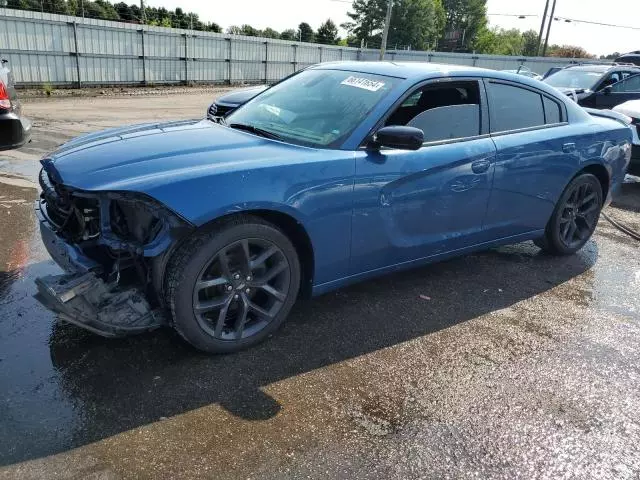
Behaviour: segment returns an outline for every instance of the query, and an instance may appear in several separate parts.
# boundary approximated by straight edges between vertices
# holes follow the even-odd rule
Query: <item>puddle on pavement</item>
[[[258,421],[276,417],[281,406],[273,399],[256,397],[259,387],[354,357],[384,349],[522,302],[542,293],[552,295],[582,313],[588,308],[616,308],[632,314],[640,280],[638,257],[620,258],[626,247],[603,236],[590,243],[576,256],[560,259],[544,256],[530,243],[506,247],[355,286],[313,301],[312,306],[300,306],[292,321],[292,325],[265,344],[235,356],[204,357],[187,348],[168,330],[125,340],[105,340],[68,325],[57,324],[53,316],[33,299],[35,277],[59,272],[42,246],[31,206],[38,192],[30,181],[35,179],[37,163],[15,167],[29,178],[6,174],[0,180],[0,392],[0,466],[63,451],[216,402],[240,419]],[[406,407],[402,395],[396,397],[366,398],[351,411],[353,421],[371,435],[389,435],[403,428]],[[548,341],[556,333],[535,322],[522,318],[505,323]],[[509,337],[504,335],[499,346],[487,345],[488,353],[529,352]],[[430,301],[418,300],[421,294],[429,294]],[[352,331],[345,332],[344,323],[348,321]],[[389,318],[396,322],[391,329]]]

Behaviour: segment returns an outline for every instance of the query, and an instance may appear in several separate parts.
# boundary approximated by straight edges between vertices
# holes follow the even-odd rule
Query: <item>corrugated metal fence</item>
[[[0,8],[0,54],[9,60],[18,86],[50,84],[60,86],[135,84],[204,83],[271,83],[307,66],[321,62],[344,60],[378,60],[379,50],[351,48],[158,27]],[[467,65],[496,69],[515,69],[521,64],[541,74],[553,66],[565,66],[570,60],[551,58],[536,58],[412,51],[389,51],[385,59],[399,61],[421,61]]]

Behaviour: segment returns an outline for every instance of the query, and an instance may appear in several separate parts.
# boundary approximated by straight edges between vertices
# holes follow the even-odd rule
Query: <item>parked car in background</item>
[[[573,65],[564,68],[544,79],[544,82],[556,88],[570,97],[579,104],[584,107],[600,109],[610,109],[616,105],[635,98],[640,98],[640,91],[632,91],[635,87],[635,81],[629,82],[624,82],[629,77],[640,74],[640,67],[632,65],[609,65],[587,64],[585,65]]]
[[[543,75],[542,80],[546,79],[546,78],[555,73],[563,69],[565,67],[552,67]]]
[[[521,65],[518,69],[508,70],[502,70],[505,72],[513,73],[521,75],[538,80],[539,80],[543,79],[541,75],[537,73],[532,71],[526,67],[522,66]]]
[[[635,134],[632,156],[628,172],[633,175],[640,176],[640,100],[633,100],[621,104],[613,108],[613,111],[628,117],[635,128]]]
[[[623,55],[619,57],[614,61],[617,63],[631,63],[640,66],[640,51],[634,51]]]
[[[31,124],[29,120],[22,116],[22,110],[15,87],[13,76],[8,67],[8,63],[4,58],[0,62],[0,150],[16,149],[29,141],[31,134]]]
[[[191,345],[208,352],[232,352],[264,340],[282,324],[299,296],[319,295],[361,280],[495,246],[531,240],[550,254],[571,255],[583,247],[593,233],[602,209],[622,182],[631,154],[631,130],[621,121],[591,115],[550,86],[524,76],[495,71],[431,63],[339,62],[314,66],[270,88],[217,123],[206,120],[124,127],[75,138],[43,159],[40,180],[42,195],[37,209],[44,245],[67,274],[37,279],[41,300],[63,319],[97,333],[113,337],[167,325],[175,328]]]
[[[207,119],[215,121],[219,118],[227,116],[236,109],[267,89],[269,85],[260,85],[247,88],[240,89],[221,96],[211,104],[207,111]]]

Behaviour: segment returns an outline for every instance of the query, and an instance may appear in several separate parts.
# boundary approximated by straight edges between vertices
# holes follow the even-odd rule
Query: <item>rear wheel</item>
[[[570,255],[582,248],[592,235],[598,222],[603,203],[603,198],[602,188],[598,178],[593,175],[585,173],[578,176],[568,185],[560,198],[552,216],[546,227],[544,237],[535,241],[536,245],[550,253],[558,255]]]
[[[300,266],[296,250],[287,237],[273,225],[253,217],[242,217],[225,222],[212,231],[198,235],[184,245],[173,258],[168,268],[167,287],[175,328],[190,343],[201,350],[213,353],[223,353],[235,351],[258,343],[278,328],[288,315],[296,299],[300,284]]]

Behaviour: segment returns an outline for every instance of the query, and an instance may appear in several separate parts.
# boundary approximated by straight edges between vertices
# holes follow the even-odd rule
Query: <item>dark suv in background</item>
[[[640,51],[635,51],[623,55],[615,60],[616,63],[631,63],[640,66]]]
[[[629,100],[640,99],[640,88],[637,88],[637,77],[640,73],[640,67],[632,64],[617,65],[589,64],[566,66],[542,80],[571,97],[583,107],[602,109],[610,109]]]
[[[16,91],[13,77],[8,67],[8,62],[4,59],[0,59],[0,151],[17,148],[29,141],[31,133],[31,124],[26,118],[22,117],[22,112],[20,103]]]

